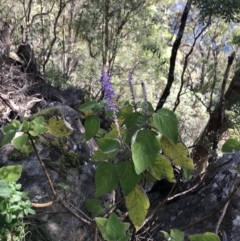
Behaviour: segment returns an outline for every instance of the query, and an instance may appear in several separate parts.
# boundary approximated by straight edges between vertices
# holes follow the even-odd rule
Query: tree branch
[[[172,51],[170,59],[170,64],[168,76],[168,81],[164,91],[159,101],[155,110],[155,112],[163,107],[164,104],[170,92],[171,87],[174,81],[174,77],[175,65],[177,54],[181,41],[183,35],[187,20],[190,9],[191,8],[192,0],[188,0],[187,2],[181,18],[181,23],[179,27],[178,33],[173,45]]]

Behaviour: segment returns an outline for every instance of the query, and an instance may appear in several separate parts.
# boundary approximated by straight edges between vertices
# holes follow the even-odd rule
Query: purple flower
[[[102,71],[101,75],[100,82],[102,85],[102,90],[104,94],[104,99],[107,100],[107,104],[106,109],[107,111],[111,110],[113,111],[117,111],[117,110],[114,99],[115,95],[116,95],[113,89],[113,87],[110,81],[111,77],[106,71]]]

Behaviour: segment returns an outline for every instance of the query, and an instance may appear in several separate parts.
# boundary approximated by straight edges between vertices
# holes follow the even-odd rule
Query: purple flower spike
[[[111,77],[107,72],[103,71],[102,70],[100,81],[101,84],[102,82],[102,89],[104,93],[104,99],[107,100],[107,105],[106,109],[107,111],[111,110],[117,112],[117,109],[115,105],[114,96],[116,95],[113,89],[113,87],[110,81]]]

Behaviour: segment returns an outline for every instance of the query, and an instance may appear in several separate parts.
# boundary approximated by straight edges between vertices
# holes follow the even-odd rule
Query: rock
[[[81,216],[81,214],[78,210],[86,211],[84,205],[86,198],[94,198],[94,179],[95,165],[90,160],[93,153],[96,147],[94,140],[91,140],[86,143],[79,141],[84,134],[84,128],[79,118],[79,113],[68,106],[58,106],[56,110],[43,110],[43,116],[47,116],[51,111],[55,115],[58,111],[73,128],[73,132],[68,138],[56,138],[46,134],[42,139],[41,144],[37,146],[39,153],[47,168],[53,184],[56,189],[58,202],[54,199],[48,181],[35,153],[32,153],[24,157],[20,152],[13,154],[14,150],[10,144],[5,146],[0,149],[0,164],[4,165],[21,164],[23,169],[21,177],[19,181],[22,185],[22,190],[27,192],[32,202],[46,203],[53,200],[53,205],[43,209],[38,209],[36,217],[30,217],[31,223],[28,228],[34,236],[37,233],[42,232],[53,240],[59,240],[70,241],[78,239],[84,241],[93,240],[93,227],[85,224],[76,218],[70,213],[59,203],[59,199],[63,199],[63,202],[77,214]],[[57,184],[63,183],[71,188],[70,192],[67,192],[67,201],[77,209],[72,208],[64,199],[64,190]],[[41,227],[39,231],[36,223]]]

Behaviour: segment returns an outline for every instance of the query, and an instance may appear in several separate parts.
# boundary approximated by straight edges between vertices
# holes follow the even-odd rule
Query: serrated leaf
[[[97,162],[98,161],[102,161],[110,159],[114,157],[118,154],[119,151],[118,150],[108,153],[104,153],[100,150],[99,149],[95,151],[93,156],[92,159],[92,160]]]
[[[106,232],[108,239],[112,241],[119,240],[123,237],[126,237],[126,233],[124,224],[119,220],[116,214],[112,213],[109,217],[106,224]]]
[[[184,236],[185,236],[183,232],[177,229],[171,229],[170,231],[170,235],[172,239],[173,237],[173,240],[180,241],[184,241]]]
[[[96,196],[98,197],[109,192],[113,190],[117,187],[118,183],[118,181],[117,174],[115,166],[111,163],[105,162],[100,162],[97,167],[96,169],[95,180],[96,192]]]
[[[220,239],[216,234],[208,232],[207,232],[203,234],[200,234],[192,235],[188,237],[190,240],[191,241],[220,241]]]
[[[15,135],[17,131],[18,130],[8,130],[5,134],[1,142],[1,146],[5,145],[11,142]]]
[[[89,115],[91,116],[87,116],[84,124],[85,130],[85,139],[88,141],[89,140],[97,134],[100,127],[100,121],[98,117],[94,115]]]
[[[125,198],[126,204],[128,211],[129,217],[133,224],[137,231],[140,228],[144,221],[146,217],[150,204],[147,196],[141,187],[137,185],[133,191],[128,195]]]
[[[61,137],[66,136],[71,134],[73,130],[69,123],[68,123],[61,118],[57,116],[54,116],[49,119],[49,123],[48,125],[50,133],[58,137]]]
[[[85,111],[93,109],[97,103],[97,101],[89,101],[85,103],[80,106],[79,110],[81,111]]]
[[[20,165],[9,165],[11,166],[7,166],[0,168],[0,179],[6,182],[13,182],[17,181],[20,177],[22,172],[22,166]]]
[[[118,151],[120,148],[120,143],[118,139],[114,138],[104,138],[106,137],[102,138],[97,141],[100,149],[103,153],[111,153],[115,151]]]
[[[15,148],[20,150],[20,148],[21,150],[28,139],[28,136],[25,134],[23,134],[19,136],[15,138],[14,138],[12,142]]]
[[[91,212],[93,217],[96,217],[102,214],[103,212],[104,214],[104,210],[100,201],[101,200],[95,199],[87,199],[85,203],[85,208],[90,212]]]
[[[117,166],[117,171],[121,186],[124,196],[126,196],[131,192],[132,192],[138,183],[141,177],[141,176],[136,174],[133,163],[132,162],[124,161]]]
[[[238,140],[234,139],[231,139],[231,138],[227,140],[222,147],[222,152],[225,153],[231,152],[234,151],[239,151],[240,149],[240,142]]]
[[[160,143],[163,150],[166,155],[167,156],[176,164],[184,168],[191,170],[194,168],[194,164],[192,159],[190,158],[189,157],[188,149],[180,142],[179,140],[177,144],[174,144],[166,138],[167,137],[162,136]]]
[[[139,130],[137,134],[134,142],[132,145],[132,156],[135,168],[137,174],[140,174],[154,162],[160,150],[160,146],[159,141],[152,131],[146,130]]]
[[[174,171],[172,166],[170,162],[165,156],[161,155],[159,156],[157,156],[157,157],[153,163],[150,167],[150,171],[151,173],[156,179],[161,180],[162,178],[166,178],[169,182],[175,183]]]
[[[107,219],[105,218],[95,218],[95,219],[97,226],[101,233],[104,239],[104,240],[109,241],[109,240],[106,233],[106,229]]]
[[[159,110],[155,113],[153,115],[153,122],[155,126],[159,131],[159,132],[174,143],[177,144],[178,138],[178,121],[176,116],[174,112],[170,110],[164,108]]]

